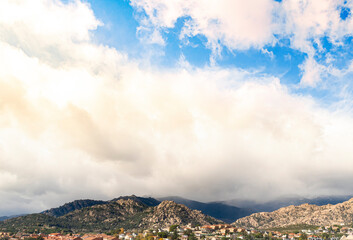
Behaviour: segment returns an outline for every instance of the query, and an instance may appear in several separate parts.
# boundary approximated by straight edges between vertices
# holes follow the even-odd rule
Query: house
[[[315,235],[309,235],[308,238],[308,240],[322,240],[322,238]]]
[[[133,240],[134,238],[131,234],[127,234],[124,239],[127,240]]]
[[[182,235],[181,238],[181,240],[188,240],[188,236],[186,235]]]

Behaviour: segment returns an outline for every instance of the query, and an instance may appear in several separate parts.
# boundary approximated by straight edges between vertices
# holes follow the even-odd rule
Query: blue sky
[[[238,68],[253,72],[260,76],[274,76],[279,78],[281,83],[289,87],[290,91],[297,94],[310,95],[320,100],[322,104],[328,105],[341,100],[337,93],[343,86],[350,90],[350,83],[346,80],[351,79],[349,75],[345,76],[345,83],[340,82],[337,76],[333,76],[329,71],[321,74],[319,85],[299,87],[304,71],[303,67],[309,53],[292,45],[294,32],[286,35],[273,33],[274,42],[264,44],[260,47],[251,47],[244,49],[231,48],[219,40],[220,50],[215,57],[208,43],[207,37],[201,33],[181,39],[180,35],[186,22],[192,18],[186,14],[176,18],[172,27],[161,27],[160,32],[165,44],[147,43],[139,35],[137,30],[141,25],[141,19],[147,19],[148,15],[143,8],[132,7],[129,0],[103,0],[101,1],[88,1],[98,19],[102,21],[104,25],[97,28],[93,33],[97,43],[105,44],[125,53],[132,59],[149,59],[148,63],[159,68],[174,68],[180,66],[180,59],[187,61],[191,67],[200,68],[211,66],[215,66],[223,68]],[[352,38],[349,33],[345,35],[336,44],[329,34],[324,33],[319,36],[314,36],[307,39],[314,52],[309,54],[316,62],[326,68],[334,68],[338,70],[347,69],[353,57],[352,50]],[[339,13],[339,21],[344,22],[351,19],[351,11],[346,1],[341,1],[335,10]],[[283,1],[276,1],[281,5]],[[214,56],[215,61],[211,61]]]

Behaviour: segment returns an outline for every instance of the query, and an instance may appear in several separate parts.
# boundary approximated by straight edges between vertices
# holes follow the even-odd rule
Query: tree
[[[180,226],[175,224],[173,226],[172,224],[169,228],[169,232],[173,232]]]
[[[268,235],[270,240],[272,240],[273,235],[272,232],[268,232],[270,233]]]
[[[322,238],[326,240],[327,239],[329,239],[329,234],[327,233],[323,233],[322,236]]]
[[[188,236],[188,240],[197,240],[197,239],[191,229],[186,229],[188,230],[184,231],[184,235],[187,235]]]
[[[158,232],[157,236],[161,238],[167,238],[168,237],[168,233],[163,231],[162,232]]]
[[[147,240],[154,240],[154,237],[152,236],[147,236]]]
[[[179,236],[177,232],[177,230],[174,230],[172,235],[171,236],[172,240],[176,240],[180,237]]]
[[[307,234],[306,233],[302,233],[302,234],[299,239],[300,240],[307,240]]]
[[[192,234],[192,230],[190,229],[188,229],[184,231],[184,235],[190,236]]]
[[[191,233],[188,237],[188,240],[197,240],[197,239],[194,234],[195,233]]]
[[[263,234],[261,233],[255,233],[254,236],[256,238],[263,238]]]

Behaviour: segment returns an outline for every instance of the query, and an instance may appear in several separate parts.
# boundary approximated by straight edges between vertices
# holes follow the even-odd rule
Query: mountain
[[[198,210],[205,214],[221,220],[227,223],[231,223],[240,218],[243,217],[247,216],[254,212],[249,209],[247,209],[239,208],[235,206],[231,206],[221,202],[215,202],[205,203],[187,199],[175,196],[172,196],[168,197],[159,198],[157,199],[163,201],[166,200],[170,200],[180,204],[182,204],[186,206],[191,209]]]
[[[107,203],[108,202],[104,201],[86,199],[84,200],[76,200],[72,202],[68,203],[65,204],[59,207],[50,209],[43,212],[43,213],[48,215],[50,216],[59,217],[76,210],[82,209],[83,208]]]
[[[0,230],[11,230],[15,229],[30,232],[38,229],[42,232],[55,231],[90,232],[106,232],[123,227],[124,229],[143,228],[147,229],[152,228],[160,228],[167,227],[172,224],[176,224],[185,225],[189,223],[202,225],[207,224],[212,224],[223,223],[221,221],[209,216],[205,215],[199,211],[190,209],[183,205],[170,201],[164,201],[160,203],[158,200],[150,198],[144,198],[133,196],[122,197],[98,204],[74,210],[57,217],[47,211],[37,214],[32,214],[7,220],[0,222]],[[62,206],[71,206],[75,204],[70,203]]]
[[[165,227],[169,226],[173,224],[184,225],[188,223],[195,225],[202,225],[219,224],[224,222],[216,219],[210,216],[208,216],[197,210],[192,210],[184,205],[176,203],[172,201],[162,201],[158,206],[154,207],[152,211],[144,218],[140,226],[147,227],[147,226],[151,227]]]
[[[2,221],[13,218],[25,215],[26,214],[19,214],[21,215],[16,215],[6,216],[2,216],[0,217],[0,221]]]
[[[237,220],[234,224],[238,226],[249,228],[258,228],[263,229],[279,227],[283,227],[291,225],[297,225],[301,224],[321,226],[323,225],[350,224],[353,222],[353,198],[349,200],[335,205],[329,204],[320,206],[309,204],[304,204],[297,206],[292,205],[287,207],[284,207],[272,212],[265,212],[255,213],[249,216]]]
[[[352,195],[344,195],[340,196],[322,196],[311,198],[306,198],[298,196],[292,196],[282,197],[269,201],[261,203],[251,200],[236,199],[225,201],[220,202],[228,205],[240,207],[241,208],[250,209],[254,212],[267,212],[274,211],[280,208],[292,205],[299,205],[307,203],[316,205],[320,206],[330,204],[336,204],[341,203],[350,199],[353,197]]]
[[[116,201],[121,199],[125,200],[130,199],[140,203],[144,204],[148,206],[156,206],[160,204],[162,202],[158,200],[150,197],[146,198],[147,197],[140,197],[133,195],[129,196],[122,196],[118,198],[111,200],[112,201]]]
[[[93,200],[88,199],[82,200],[76,200],[72,202],[67,203],[59,207],[50,209],[42,212],[43,213],[51,216],[58,217],[63,216],[73,211],[82,209],[83,208],[89,207],[97,205],[102,205],[107,204],[110,202],[114,202],[121,199],[128,200],[126,199],[131,199],[137,202],[142,203],[148,206],[155,206],[159,204],[161,202],[157,200],[152,198],[150,198],[138,197],[134,195],[130,196],[122,196],[118,198],[109,201]]]

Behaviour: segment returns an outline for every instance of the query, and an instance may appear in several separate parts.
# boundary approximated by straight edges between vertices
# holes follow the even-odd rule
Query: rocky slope
[[[2,216],[0,217],[0,221],[2,221],[13,218],[21,216],[24,216],[26,214],[19,214],[21,215],[16,215],[6,216]]]
[[[150,197],[140,197],[133,195],[129,196],[122,196],[118,198],[111,200],[113,202],[121,199],[125,200],[130,199],[140,203],[144,204],[148,206],[156,206],[162,202],[158,200]]]
[[[43,213],[48,215],[50,216],[59,217],[69,213],[70,212],[81,209],[83,208],[101,204],[104,204],[108,202],[103,201],[99,201],[87,199],[84,200],[76,200],[72,202],[68,203],[65,204],[59,207],[50,209],[43,212]]]
[[[166,200],[170,200],[180,204],[182,204],[190,208],[195,210],[199,210],[203,213],[205,214],[221,220],[227,223],[231,223],[242,217],[248,216],[249,215],[255,212],[248,209],[243,208],[239,208],[235,206],[231,206],[224,203],[218,202],[213,202],[205,203],[187,199],[175,196],[172,196],[168,197],[159,198],[157,199],[163,201]]]
[[[150,227],[166,227],[175,224],[181,225],[189,223],[196,225],[205,225],[222,223],[223,222],[212,217],[205,215],[201,211],[197,210],[192,210],[184,205],[176,203],[172,201],[163,201],[162,203],[155,207],[153,209],[146,217],[142,219],[140,226],[143,227],[149,226]]]
[[[156,206],[157,202],[149,198],[140,198],[135,196],[118,198],[104,203],[77,209],[66,214],[58,217],[46,213],[32,214],[7,220],[0,222],[0,230],[14,230],[32,231],[40,228],[41,232],[54,231],[93,232],[106,232],[123,227],[124,229],[143,228],[160,228],[169,226],[172,224],[178,224],[185,225],[189,223],[202,225],[207,224],[221,223],[221,221],[205,215],[199,211],[190,209],[183,205],[169,201],[165,201]]]
[[[287,207],[281,208],[275,211],[271,212],[265,212],[255,213],[247,217],[242,218],[237,220],[234,224],[238,226],[249,228],[260,228],[264,229],[268,228],[281,227],[292,225],[302,224],[315,225],[329,225],[345,223],[349,224],[353,222],[353,198],[345,202],[334,205],[329,204],[321,206],[306,204],[304,204],[297,206],[292,205]]]
[[[112,202],[116,202],[118,200],[122,199],[126,200],[131,199],[139,203],[146,204],[144,205],[151,206],[155,206],[157,205],[161,202],[153,198],[148,198],[140,197],[133,195],[131,196],[122,196],[109,201],[93,200],[88,199],[82,200],[76,200],[72,202],[68,203],[65,204],[59,207],[50,209],[43,212],[41,212],[50,216],[58,217],[63,216],[67,214],[76,210],[80,210],[80,209],[97,205],[101,205],[108,204]]]
[[[292,205],[299,205],[307,203],[316,205],[320,206],[330,204],[336,204],[341,203],[350,199],[353,197],[352,195],[336,195],[328,196],[321,196],[310,198],[303,197],[299,196],[295,196],[279,197],[279,198],[264,202],[257,202],[253,200],[240,199],[236,199],[224,201],[220,202],[227,205],[234,206],[238,207],[242,209],[252,209],[253,213],[258,212],[269,212],[274,211],[280,208],[285,207]]]

